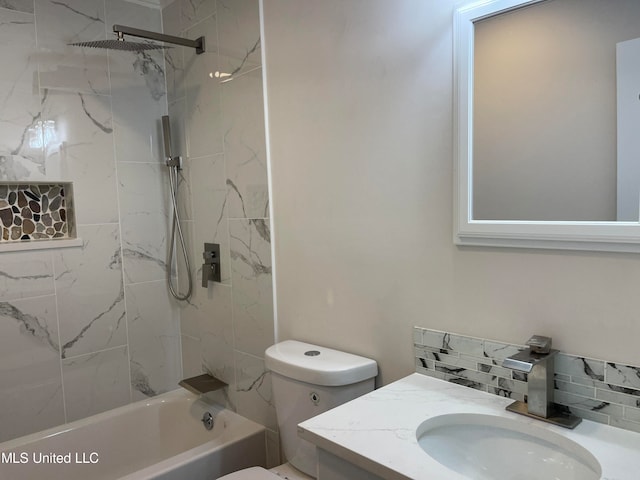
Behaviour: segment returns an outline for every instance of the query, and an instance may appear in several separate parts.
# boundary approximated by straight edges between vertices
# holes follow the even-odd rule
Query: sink
[[[542,479],[563,480],[599,480],[601,476],[601,467],[597,460],[589,451],[566,437],[544,428],[508,418],[491,415],[475,414],[447,414],[430,418],[419,426],[416,433],[419,445],[431,457],[446,467],[462,475],[475,480],[538,480]]]

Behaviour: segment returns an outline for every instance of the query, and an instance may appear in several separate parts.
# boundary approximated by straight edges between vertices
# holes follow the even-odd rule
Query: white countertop
[[[444,479],[449,480],[466,478],[441,465],[422,450],[416,436],[416,430],[422,422],[435,416],[452,413],[471,413],[497,415],[553,431],[572,440],[590,451],[600,463],[602,470],[602,480],[637,480],[640,476],[640,434],[585,420],[572,431],[506,411],[505,408],[512,400],[433,378],[420,374],[413,374],[402,379],[304,422],[299,425],[299,435],[321,448],[362,468],[389,480],[401,479],[424,480]]]

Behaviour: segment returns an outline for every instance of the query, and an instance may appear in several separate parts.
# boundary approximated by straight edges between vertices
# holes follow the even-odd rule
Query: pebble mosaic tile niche
[[[29,241],[34,240],[67,239],[75,238],[75,234],[71,183],[31,183],[27,184],[5,183],[0,185],[0,220],[1,230],[0,243]]]
[[[515,372],[501,366],[503,360],[527,347],[418,327],[414,327],[414,351],[416,363],[416,372],[490,393],[522,401],[526,400],[527,391],[526,374]],[[555,358],[554,402],[579,417],[625,429],[640,432],[640,366],[625,365],[559,352]]]

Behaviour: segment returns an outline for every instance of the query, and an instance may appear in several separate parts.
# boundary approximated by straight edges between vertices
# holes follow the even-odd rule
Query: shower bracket
[[[182,156],[173,156],[171,157],[167,157],[165,161],[165,165],[169,167],[175,167],[179,170],[182,170],[183,166],[183,160]]]
[[[180,37],[159,33],[121,25],[113,25],[113,31],[118,34],[118,38],[123,40],[123,35],[127,35],[183,46],[195,48],[197,54],[205,53],[205,39],[204,35],[194,40],[187,39]]]

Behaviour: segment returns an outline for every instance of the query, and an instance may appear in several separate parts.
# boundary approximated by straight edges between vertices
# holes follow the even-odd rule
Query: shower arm
[[[121,25],[113,25],[113,31],[118,34],[118,38],[122,40],[122,34],[126,35],[169,43],[188,47],[195,48],[197,54],[205,53],[205,39],[203,35],[195,40],[191,40],[179,37],[135,28]]]

